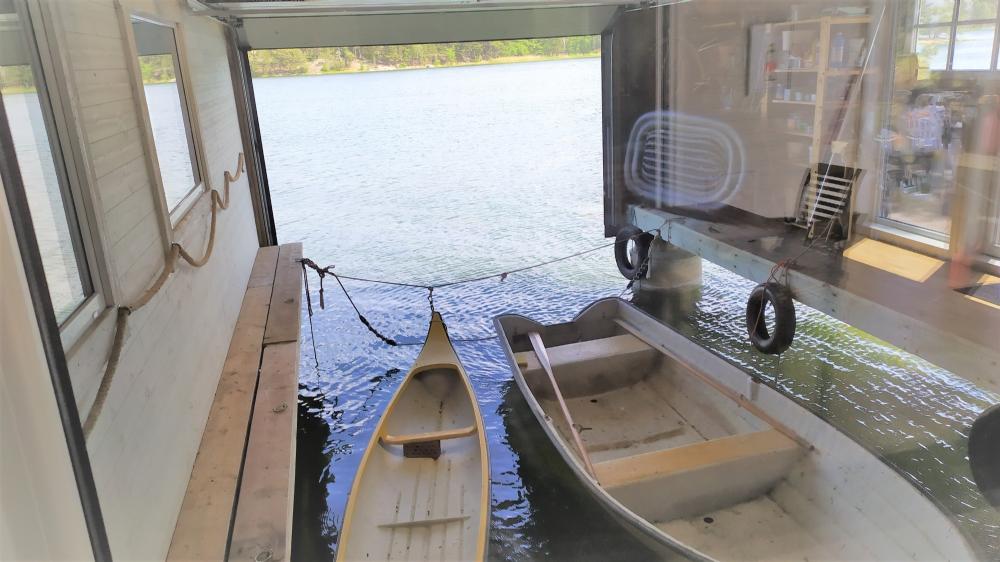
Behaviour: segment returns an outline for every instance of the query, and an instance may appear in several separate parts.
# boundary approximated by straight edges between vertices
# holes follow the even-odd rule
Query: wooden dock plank
[[[256,259],[249,278],[248,287],[268,286],[272,286],[274,282],[277,262],[279,251],[279,246],[267,246],[259,249]]]
[[[267,320],[278,249],[264,248],[259,251],[252,270],[252,283],[245,296],[198,452],[167,556],[167,560],[220,560],[224,558],[244,451],[246,429],[252,408],[263,346],[263,336]]]
[[[294,490],[295,440],[297,405],[299,345],[297,341],[265,345],[260,375],[233,529],[230,553],[230,560],[288,560],[290,555],[291,517]]]
[[[302,243],[282,244],[279,252],[270,312],[264,338],[264,345],[277,343],[298,341],[300,328],[300,314],[302,290],[302,270],[299,261],[302,257]]]

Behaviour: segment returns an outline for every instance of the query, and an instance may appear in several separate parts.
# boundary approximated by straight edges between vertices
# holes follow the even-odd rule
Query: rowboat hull
[[[539,423],[581,482],[604,506],[646,540],[658,543],[668,553],[699,560],[797,560],[814,559],[970,560],[977,556],[953,522],[931,501],[869,451],[787,397],[765,385],[755,383],[744,372],[621,299],[605,299],[592,304],[570,323],[545,326],[519,315],[497,316],[495,324],[519,388]],[[539,332],[550,357],[555,378],[593,467],[592,474],[574,443],[571,429],[527,335]]]
[[[490,508],[489,466],[483,421],[469,380],[449,340],[440,315],[435,312],[421,353],[389,403],[373,434],[353,483],[340,536],[337,560],[482,560],[485,556]]]

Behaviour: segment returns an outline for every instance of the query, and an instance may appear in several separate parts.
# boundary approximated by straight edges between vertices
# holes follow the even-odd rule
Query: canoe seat
[[[476,434],[477,430],[475,424],[466,427],[433,432],[396,436],[385,434],[380,439],[384,445],[402,445],[404,458],[429,458],[435,460],[441,456],[441,441],[468,437]]]
[[[599,484],[616,498],[644,518],[658,522],[699,515],[752,499],[767,492],[786,476],[803,452],[795,442],[776,430],[771,429],[719,438],[692,444],[600,462],[594,466]]]
[[[632,334],[624,334],[605,338],[584,341],[547,348],[549,359],[563,395],[566,399],[601,393],[633,384],[642,379],[652,368],[660,353]],[[515,359],[525,378],[538,398],[545,399],[555,399],[550,384],[533,350],[515,353]]]
[[[447,440],[468,437],[476,434],[477,430],[475,425],[471,425],[465,427],[439,431],[397,436],[386,434],[381,437],[383,443],[389,445],[402,445],[426,442]]]

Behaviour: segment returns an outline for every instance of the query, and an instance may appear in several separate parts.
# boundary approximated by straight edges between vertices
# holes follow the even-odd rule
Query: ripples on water
[[[255,89],[280,241],[303,241],[306,255],[343,273],[421,283],[432,283],[510,269],[604,243],[601,162],[600,63],[593,59],[553,62],[329,76],[255,80]],[[688,303],[677,304],[680,295],[640,294],[636,301],[695,340],[772,383],[870,447],[956,515],[981,544],[996,546],[1000,525],[973,486],[966,459],[966,430],[976,414],[997,399],[937,368],[801,305],[797,341],[780,359],[751,352],[743,327],[744,303],[753,283],[705,262],[702,291]],[[419,345],[386,347],[360,324],[334,281],[324,284],[326,310],[318,310],[318,285],[312,277],[315,343],[303,316],[295,547],[298,560],[330,558],[352,478],[379,415],[419,351]],[[489,437],[493,509],[490,556],[495,559],[647,559],[652,556],[604,513],[572,476],[546,438],[517,389],[497,341],[456,343],[480,401]],[[547,322],[568,321],[593,299],[618,294],[624,288],[609,248],[569,261],[512,276],[502,283],[493,280],[435,291],[435,300],[454,338],[492,336],[492,316],[513,311]],[[424,290],[346,283],[360,309],[385,334],[403,343],[420,343],[429,315]]]

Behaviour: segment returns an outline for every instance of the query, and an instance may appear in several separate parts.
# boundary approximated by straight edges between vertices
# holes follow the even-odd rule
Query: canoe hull
[[[355,477],[345,514],[337,560],[483,560],[486,552],[490,513],[489,466],[483,421],[469,379],[449,342],[440,316],[435,313],[424,348],[388,405],[374,432]]]

